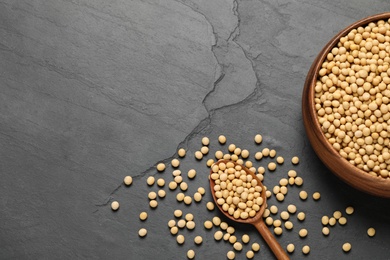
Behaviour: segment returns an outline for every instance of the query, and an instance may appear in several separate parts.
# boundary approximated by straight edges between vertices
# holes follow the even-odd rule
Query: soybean
[[[228,259],[231,260],[235,259],[235,253],[232,251],[228,251],[227,256]]]
[[[361,26],[352,30],[346,35],[342,37],[323,62],[317,78],[314,97],[317,116],[322,132],[337,152],[351,164],[371,175],[385,178],[389,177],[388,159],[389,155],[389,141],[388,121],[390,117],[389,108],[389,94],[390,72],[388,68],[389,57],[388,50],[390,39],[388,35],[389,21],[372,22],[368,27]]]
[[[165,180],[161,178],[160,177],[157,181],[157,184],[159,187],[163,187],[165,184]]]
[[[271,171],[275,171],[276,167],[276,164],[274,162],[270,162],[268,165],[268,169]]]
[[[178,232],[179,231],[177,226],[174,226],[170,228],[170,232],[172,235],[176,235]]]
[[[307,255],[307,253],[308,255],[310,251],[310,247],[308,245],[304,245],[306,246],[303,246],[302,250],[303,254]]]
[[[151,208],[156,208],[158,206],[158,202],[157,201],[153,199],[154,200],[150,200],[149,204]]]
[[[292,253],[294,252],[295,248],[294,244],[291,243],[287,245],[287,252]]]
[[[151,186],[155,183],[155,178],[153,176],[149,176],[147,179],[147,183],[150,187]]]
[[[223,235],[222,231],[216,231],[214,234],[214,239],[218,241],[222,239]]]
[[[252,259],[254,256],[254,252],[250,250],[246,252],[246,255],[247,259]]]
[[[173,159],[171,162],[172,167],[176,168],[179,167],[180,163],[181,162],[177,159]]]
[[[229,243],[233,244],[237,241],[237,237],[233,235],[230,235],[229,239]]]
[[[347,207],[345,211],[347,212],[345,213],[349,215],[353,214],[354,210],[355,209],[351,206]]]
[[[187,258],[189,259],[193,259],[195,257],[195,253],[194,250],[191,249],[187,251]]]
[[[204,146],[208,146],[210,141],[208,137],[203,137],[202,139],[202,143]]]
[[[202,195],[206,194],[205,193],[205,189],[203,187],[199,187],[197,191]]]
[[[303,238],[307,236],[308,232],[306,229],[302,229],[299,231],[299,235],[302,239]]]
[[[190,220],[192,221],[188,221],[186,224],[187,229],[191,230],[195,228],[196,225],[194,221]]]
[[[119,202],[118,201],[114,201],[111,203],[111,207],[113,211],[115,211],[119,209]]]
[[[148,193],[148,197],[151,201],[152,200],[156,199],[157,195],[156,192],[152,191]]]
[[[214,203],[212,202],[207,202],[206,206],[209,211],[215,210],[214,209]]]
[[[166,194],[165,190],[161,189],[158,191],[158,195],[160,198],[164,198],[166,195]]]
[[[186,154],[186,150],[182,148],[181,147],[178,151],[178,154],[180,157],[184,157]]]
[[[182,235],[178,235],[176,239],[178,244],[180,244],[180,245],[184,243],[185,241],[185,237]]]
[[[148,215],[146,212],[141,212],[139,216],[140,220],[142,220],[143,221],[147,219]]]
[[[158,164],[157,165],[157,170],[160,172],[164,171],[166,167],[164,163],[160,163]]]
[[[199,245],[203,242],[203,238],[200,236],[196,236],[194,239],[194,243],[198,245]]]
[[[185,182],[181,182],[179,186],[180,186],[180,188],[182,191],[186,191],[188,188],[188,184]]]
[[[293,165],[294,164],[295,165],[299,163],[299,158],[296,156],[294,156],[291,161]]]
[[[124,178],[124,182],[126,186],[130,186],[132,184],[132,180],[133,181],[131,176],[127,176]]]
[[[181,219],[177,222],[177,226],[180,228],[184,228],[186,225],[186,221],[183,219]]]
[[[263,140],[262,135],[258,134],[257,134],[254,139],[254,140],[256,144],[260,144],[262,141]]]
[[[298,220],[303,221],[305,218],[305,213],[303,212],[299,212],[297,216]]]
[[[349,243],[344,243],[342,247],[343,251],[345,252],[349,252],[351,249],[351,244]]]
[[[147,234],[147,230],[144,228],[140,228],[142,229],[139,229],[138,233],[140,237],[145,237]]]
[[[254,252],[258,252],[260,249],[260,244],[256,243],[253,243],[251,247],[251,248]]]
[[[197,160],[201,160],[203,157],[203,153],[200,151],[196,151],[194,154],[194,155]]]
[[[194,193],[194,201],[196,202],[200,202],[202,200],[202,196],[199,192],[195,192],[197,193]]]
[[[176,225],[176,221],[172,219],[168,221],[168,227],[171,228]]]
[[[177,186],[177,182],[173,181],[172,180],[169,184],[169,189],[171,190],[175,190],[176,189],[178,185]]]
[[[226,137],[224,135],[220,135],[218,138],[219,143],[221,144],[225,144],[226,142]]]
[[[371,237],[375,236],[376,230],[374,228],[370,227],[367,231],[368,236]]]
[[[204,227],[207,229],[211,229],[213,227],[213,223],[211,221],[207,220],[204,222]]]
[[[313,192],[313,199],[315,200],[319,200],[321,196],[319,192],[315,192],[314,194]]]
[[[189,196],[185,196],[183,200],[186,205],[190,205],[192,202],[192,198]]]
[[[339,224],[341,225],[345,225],[347,223],[347,219],[344,217],[340,217],[338,220]]]
[[[208,154],[209,150],[210,149],[206,146],[203,146],[200,151],[200,152],[204,155]]]
[[[242,242],[246,244],[249,243],[250,239],[249,235],[245,234],[242,236]]]
[[[174,211],[174,216],[178,218],[180,218],[182,215],[183,214],[181,210],[178,209]]]
[[[297,209],[295,205],[289,204],[291,205],[288,205],[287,209],[289,213],[294,214],[295,213]]]
[[[196,170],[194,169],[190,169],[187,174],[188,178],[191,179],[195,178],[196,174]]]
[[[219,217],[215,216],[216,217],[213,217],[212,221],[215,226],[219,226],[221,223],[221,219]]]
[[[241,251],[243,247],[241,243],[239,242],[235,242],[233,246],[233,248],[237,251]]]
[[[284,225],[287,230],[291,230],[293,227],[293,223],[290,221],[286,221],[284,224]]]
[[[329,228],[327,227],[323,227],[322,230],[323,235],[328,236],[330,232]]]

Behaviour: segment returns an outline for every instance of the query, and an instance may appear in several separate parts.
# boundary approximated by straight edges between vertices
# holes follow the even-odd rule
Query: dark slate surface
[[[213,241],[213,234],[202,227],[203,221],[221,213],[207,211],[204,204],[212,199],[208,190],[201,203],[188,206],[175,202],[176,192],[168,192],[155,211],[148,208],[147,193],[157,187],[147,187],[145,180],[151,174],[171,181],[171,167],[161,174],[153,167],[160,161],[170,162],[179,146],[189,150],[180,167],[184,173],[193,167],[198,170],[197,178],[189,182],[188,194],[193,194],[200,185],[208,189],[206,160],[195,161],[193,154],[199,148],[202,136],[209,136],[211,140],[209,159],[218,149],[227,150],[215,140],[222,133],[233,143],[254,152],[265,147],[273,148],[286,158],[286,163],[274,173],[267,173],[265,184],[271,187],[293,167],[288,160],[297,154],[302,160],[295,168],[304,179],[303,188],[291,187],[284,203],[268,201],[282,209],[292,202],[308,216],[302,224],[292,217],[295,228],[278,238],[283,247],[292,242],[297,248],[291,259],[389,259],[388,244],[390,240],[389,201],[365,195],[347,186],[332,175],[316,157],[305,135],[301,115],[301,95],[305,76],[316,54],[334,34],[357,19],[388,10],[388,1],[321,1],[190,0],[144,1],[0,1],[0,226],[0,259],[185,259],[187,250],[193,247],[199,259],[225,259],[231,244]],[[192,232],[181,230],[187,239],[183,246],[178,246],[165,225],[177,208],[194,213],[197,226]],[[332,227],[329,237],[322,237],[320,218],[350,205],[355,206],[355,213],[349,217],[347,225]],[[254,259],[273,259],[270,250],[252,227],[228,223],[235,225],[237,237],[247,232],[262,248]],[[299,190],[321,191],[321,201],[299,201]],[[121,184],[125,175],[132,175],[135,181],[130,188]],[[252,142],[256,133],[264,135],[264,143],[259,147]],[[146,238],[140,239],[137,234],[139,227],[146,227],[149,232]],[[346,255],[340,248],[344,242],[352,243],[352,251]],[[138,215],[143,210],[150,212],[146,223],[139,222]],[[366,229],[371,226],[376,228],[377,234],[373,239],[366,236]],[[309,230],[308,238],[299,239],[298,232],[302,226]],[[121,206],[118,212],[111,212],[110,203],[117,199]],[[197,235],[204,237],[202,246],[195,246],[191,240]],[[300,250],[307,243],[312,249],[308,256],[303,256]],[[245,259],[248,244],[236,259]],[[268,159],[255,164],[264,166]]]

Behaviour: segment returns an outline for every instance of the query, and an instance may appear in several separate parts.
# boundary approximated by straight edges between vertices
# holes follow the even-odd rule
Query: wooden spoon
[[[221,206],[217,203],[217,199],[215,195],[214,187],[215,185],[214,180],[210,179],[210,183],[211,193],[215,202],[215,203],[222,213],[228,218],[236,222],[252,224],[259,232],[270,248],[273,252],[277,259],[282,260],[286,260],[290,259],[287,254],[270,231],[264,222],[262,217],[266,207],[266,195],[264,187],[261,182],[256,176],[256,175],[244,166],[240,165],[244,171],[258,181],[258,185],[262,187],[261,197],[262,197],[264,201],[259,210],[254,217],[250,217],[247,219],[242,219],[240,218],[236,219],[223,210]],[[219,165],[217,164],[224,163],[232,162],[235,166],[238,165],[236,162],[228,160],[220,160],[214,164]],[[214,172],[211,171],[210,175]]]

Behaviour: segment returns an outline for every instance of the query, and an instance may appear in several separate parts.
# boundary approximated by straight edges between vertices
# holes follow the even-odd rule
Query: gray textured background
[[[278,238],[283,247],[292,242],[297,248],[291,259],[389,259],[388,244],[390,240],[389,201],[362,194],[340,182],[319,161],[306,138],[301,116],[301,95],[306,74],[317,53],[335,33],[360,18],[389,10],[389,2],[384,0],[327,1],[319,0],[272,1],[243,0],[87,1],[0,1],[0,259],[184,259],[188,248],[194,248],[198,259],[225,259],[226,252],[232,248],[228,243],[213,241],[213,232],[204,231],[202,222],[220,212],[206,212],[205,203],[211,199],[209,191],[200,203],[187,207],[174,201],[176,192],[168,192],[156,210],[148,210],[147,193],[157,187],[148,188],[145,183],[147,176],[154,175],[171,180],[170,167],[162,174],[156,173],[155,164],[162,160],[170,162],[179,146],[189,150],[180,167],[183,172],[196,167],[198,175],[190,184],[188,193],[192,194],[200,185],[208,188],[205,161],[196,162],[192,154],[199,148],[202,135],[212,139],[209,157],[218,149],[227,150],[217,144],[216,137],[223,132],[231,143],[254,152],[265,147],[273,148],[286,158],[286,163],[264,181],[271,188],[292,166],[288,161],[296,154],[302,159],[296,169],[305,181],[303,188],[292,187],[284,203],[268,202],[283,208],[291,202],[307,213],[306,221],[299,224],[293,216],[295,228]],[[197,226],[193,232],[183,231],[188,241],[179,247],[165,225],[177,207],[194,214]],[[348,217],[348,225],[332,227],[329,237],[322,237],[320,218],[350,205],[355,206],[355,214]],[[235,225],[237,235],[248,234],[263,247],[254,259],[272,259],[272,254],[252,226]],[[297,193],[303,189],[309,192],[321,191],[321,201],[300,202]],[[263,133],[264,141],[260,148],[252,144],[255,133]],[[126,174],[134,177],[134,184],[127,189],[121,183]],[[112,212],[108,205],[114,199],[122,203],[119,212]],[[137,237],[137,230],[143,226],[150,230],[145,240]],[[191,240],[198,234],[205,238],[202,246],[196,248]],[[297,233],[301,226],[309,230],[309,237],[300,240]],[[149,219],[144,223],[139,222],[138,213],[144,210],[149,211]],[[342,253],[341,246],[344,242],[352,243],[352,251],[348,254]],[[313,248],[309,256],[303,256],[300,250],[305,243]],[[374,238],[367,237],[366,230],[371,226],[378,230]],[[245,246],[235,259],[244,259],[249,246]]]

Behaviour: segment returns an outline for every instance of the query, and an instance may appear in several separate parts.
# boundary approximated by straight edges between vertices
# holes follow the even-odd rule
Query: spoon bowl
[[[261,195],[263,199],[263,203],[261,206],[259,211],[257,211],[255,217],[248,217],[247,219],[235,218],[222,209],[222,206],[217,203],[217,199],[215,195],[215,189],[214,191],[215,182],[210,177],[210,185],[211,193],[216,204],[219,209],[226,217],[235,222],[251,224],[256,227],[259,232],[270,248],[273,252],[276,258],[280,260],[285,260],[290,259],[287,254],[270,231],[266,225],[263,220],[263,214],[267,206],[266,201],[266,191],[262,183],[258,177],[252,172],[248,168],[233,161],[227,160],[220,160],[213,165],[218,165],[221,163],[225,163],[232,162],[235,166],[237,165],[241,166],[244,171],[254,179],[257,181],[257,185],[262,188]],[[211,169],[211,174],[213,173]]]

